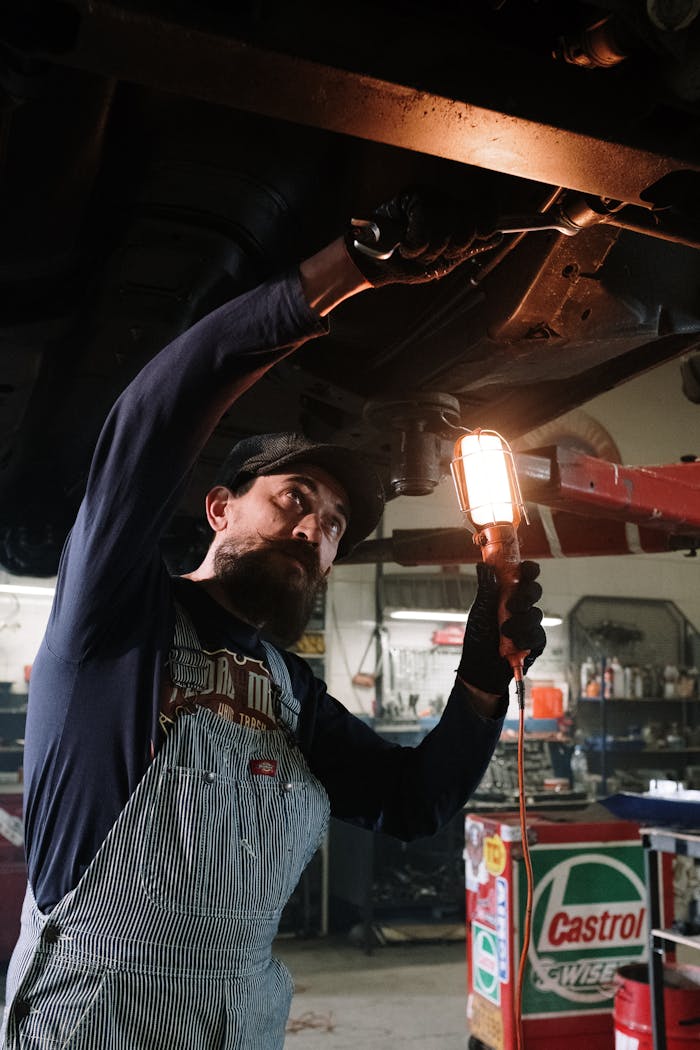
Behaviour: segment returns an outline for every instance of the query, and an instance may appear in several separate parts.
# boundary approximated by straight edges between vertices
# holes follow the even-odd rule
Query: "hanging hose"
[[[521,838],[527,876],[527,896],[522,948],[514,998],[514,1017],[516,1036],[516,1050],[523,1050],[522,1023],[522,992],[530,938],[533,889],[533,878],[527,833],[524,776],[524,693],[523,663],[528,651],[517,650],[513,641],[502,634],[498,652],[510,662],[516,687],[519,711],[519,726],[517,755],[518,769],[519,804]],[[498,618],[501,625],[508,617],[507,601],[519,579],[520,553],[516,527],[511,524],[487,526],[482,528],[475,538],[481,550],[482,560],[493,567],[496,571],[500,586]]]
[[[522,943],[514,1000],[514,1014],[516,1038],[516,1050],[524,1050],[522,1026],[522,998],[524,979],[531,934],[531,927],[534,883],[527,831],[527,821],[524,776],[524,686],[522,678],[516,678],[519,713],[519,723],[517,753],[520,829],[522,846],[526,872],[527,891]]]

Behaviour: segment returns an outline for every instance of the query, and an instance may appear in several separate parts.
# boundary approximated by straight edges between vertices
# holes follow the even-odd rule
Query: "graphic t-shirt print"
[[[223,649],[214,652],[202,651],[202,655],[206,658],[206,671],[207,683],[203,690],[195,690],[176,685],[167,680],[164,685],[159,720],[162,732],[167,733],[178,715],[183,712],[192,712],[198,706],[204,706],[218,715],[246,727],[261,730],[277,728],[274,700],[274,686],[268,670],[261,661]]]

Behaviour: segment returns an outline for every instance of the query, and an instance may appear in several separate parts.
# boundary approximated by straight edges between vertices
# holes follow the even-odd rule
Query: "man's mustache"
[[[301,540],[265,540],[265,550],[273,550],[293,558],[300,562],[310,578],[319,578],[321,574],[319,558],[316,548]]]

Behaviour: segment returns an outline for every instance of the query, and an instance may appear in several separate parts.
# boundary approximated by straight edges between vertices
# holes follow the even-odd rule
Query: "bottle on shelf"
[[[697,674],[697,669],[679,668],[679,676],[676,685],[676,692],[678,697],[682,699],[691,699],[695,695]]]
[[[677,683],[679,676],[679,670],[675,665],[667,664],[663,671],[663,696],[667,699],[673,699],[677,694]]]
[[[642,670],[642,698],[651,698],[657,696],[657,685],[652,664],[645,664]]]
[[[623,668],[619,661],[617,656],[613,656],[610,665],[612,680],[612,689],[611,696],[619,698],[626,696],[625,687],[625,681]]]
[[[580,675],[580,696],[590,696],[588,689],[590,682],[595,680],[596,674],[596,666],[591,656],[588,656],[585,661],[581,664]]]
[[[587,791],[588,764],[586,754],[582,746],[578,744],[576,744],[570,759],[570,764],[572,787],[574,791]]]

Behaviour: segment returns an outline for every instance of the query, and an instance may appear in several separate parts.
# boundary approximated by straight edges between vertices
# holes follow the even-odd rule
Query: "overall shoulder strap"
[[[280,710],[279,719],[295,733],[297,728],[298,719],[301,707],[299,700],[294,696],[289,671],[281,654],[273,645],[261,639],[265,651],[269,668],[274,682],[280,692]]]
[[[204,692],[208,686],[208,660],[202,651],[198,635],[189,614],[180,603],[175,602],[175,624],[172,645],[170,649],[168,664],[170,676],[173,684],[189,690]]]

